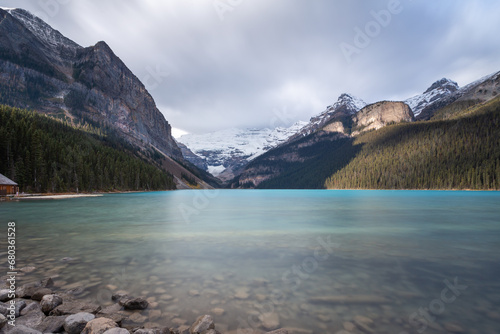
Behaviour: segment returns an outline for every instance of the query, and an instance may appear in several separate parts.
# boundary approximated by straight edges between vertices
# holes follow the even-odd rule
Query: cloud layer
[[[469,2],[452,0],[434,1],[401,0],[367,1],[358,0],[312,1],[290,0],[105,0],[46,0],[32,1],[0,1],[0,6],[26,8],[43,19],[82,46],[94,45],[98,40],[105,40],[134,73],[145,83],[167,119],[174,127],[195,133],[202,133],[230,127],[270,127],[290,124],[298,120],[307,120],[335,101],[342,92],[349,92],[369,102],[385,99],[405,99],[423,91],[434,81],[446,76],[462,85],[500,69],[500,44],[498,40],[500,3],[496,1]]]

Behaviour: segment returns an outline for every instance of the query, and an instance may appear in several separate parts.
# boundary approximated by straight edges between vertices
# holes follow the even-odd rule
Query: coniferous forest
[[[142,152],[112,135],[100,134],[101,131],[92,131],[92,127],[86,126],[87,130],[77,129],[68,124],[34,112],[4,106],[0,106],[0,155],[3,159],[0,163],[0,173],[17,182],[22,192],[72,192],[162,190],[175,189],[175,184],[172,176],[154,165],[153,161],[148,161],[148,155],[153,156],[155,152]]]
[[[319,140],[296,151],[303,161],[290,162],[273,158],[291,150],[290,146],[284,146],[268,152],[251,162],[249,167],[261,165],[281,172],[260,184],[256,188],[281,189],[471,189],[477,190],[492,189],[500,189],[500,96],[483,105],[471,107],[470,103],[460,103],[454,104],[437,113],[433,120],[389,125],[383,128],[365,133],[353,138],[331,140],[331,135],[324,135],[325,140]],[[305,137],[293,144],[300,147],[302,142],[307,142],[310,137]]]
[[[343,189],[481,189],[500,189],[500,98],[496,98],[485,105],[470,109],[462,108],[448,119],[442,120],[442,113],[437,115],[438,120],[393,125],[359,136],[352,145],[359,147],[359,153],[344,167],[333,174],[325,183],[326,188]]]

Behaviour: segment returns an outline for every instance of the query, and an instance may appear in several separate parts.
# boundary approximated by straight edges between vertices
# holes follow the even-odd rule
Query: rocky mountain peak
[[[345,108],[350,114],[354,114],[356,113],[364,107],[366,106],[366,103],[360,99],[349,94],[345,93],[344,93],[339,96],[339,97],[336,103],[327,107],[327,112],[335,112],[340,110],[338,109]]]
[[[1,8],[8,12],[43,43],[57,48],[63,47],[75,49],[82,48],[80,45],[62,35],[60,32],[54,29],[48,24],[41,19],[26,10],[18,8]]]
[[[429,93],[435,90],[441,89],[442,90],[446,90],[450,92],[454,92],[459,89],[459,85],[455,82],[451,80],[446,78],[443,78],[433,83],[424,93],[425,94]]]
[[[22,9],[0,9],[0,74],[0,90],[4,88],[16,93],[11,95],[2,102],[17,107],[37,110],[48,114],[63,111],[65,117],[91,121],[111,125],[123,139],[143,149],[148,149],[152,146],[171,157],[182,160],[182,153],[171,135],[171,127],[157,107],[152,97],[141,82],[115,54],[105,42],[99,42],[93,46],[84,48],[64,36],[41,19]],[[27,81],[31,84],[30,94],[26,93]]]
[[[321,113],[316,116],[312,117],[307,125],[303,127],[300,131],[288,140],[292,141],[308,135],[324,127],[335,120],[342,120],[350,117],[366,106],[366,104],[363,100],[346,93],[342,93],[336,102],[329,106]]]
[[[408,104],[416,117],[420,115],[419,119],[420,118],[428,118],[432,113],[435,109],[441,107],[441,102],[449,97],[459,90],[459,87],[457,83],[451,80],[446,78],[442,78],[431,85],[423,94],[415,96],[403,102]]]

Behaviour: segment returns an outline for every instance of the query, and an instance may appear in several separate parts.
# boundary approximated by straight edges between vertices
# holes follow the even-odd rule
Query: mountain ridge
[[[18,107],[33,109],[47,113],[64,113],[68,117],[75,116],[96,122],[108,122],[123,134],[127,140],[139,146],[150,143],[171,157],[182,158],[182,154],[171,135],[171,127],[157,108],[153,99],[139,79],[135,76],[105,42],[101,41],[92,46],[84,48],[70,40],[41,20],[27,11],[19,9],[11,9],[7,11],[0,9],[0,16],[2,20],[0,43],[0,66],[3,74],[0,85],[22,92],[11,98],[4,96],[0,102]],[[31,88],[31,92],[25,92],[26,80],[41,83]]]
[[[415,117],[409,105],[401,101],[381,101],[366,106],[362,109],[348,118],[339,119],[331,118],[326,125],[307,135],[286,142],[251,161],[228,185],[232,188],[274,188],[278,187],[291,188],[295,187],[302,188],[312,187],[324,188],[325,177],[331,176],[331,171],[343,169],[353,159],[359,155],[361,146],[353,144],[360,137],[378,133],[386,128],[391,128],[405,124],[411,129],[419,124],[429,122],[425,119]],[[442,90],[443,86],[450,91],[431,101],[427,101],[421,112],[426,111],[426,119],[439,117],[446,119],[468,115],[481,106],[497,96],[500,89],[500,71],[480,79],[464,87],[451,92],[456,83],[448,79],[442,79],[437,81],[426,90],[424,94],[434,94],[436,90]],[[362,151],[367,156],[370,152]]]
[[[130,144],[139,156],[147,156],[154,151],[165,157],[162,168],[172,174],[179,188],[190,188],[189,180],[196,180],[198,187],[207,188],[213,187],[198,177],[205,177],[204,173],[191,166],[184,160],[181,150],[172,136],[170,124],[158,109],[154,100],[143,84],[103,40],[92,46],[83,47],[69,39],[42,20],[24,9],[0,8],[0,104],[35,111],[60,120],[78,128],[92,127],[105,128]],[[218,183],[208,175],[207,182],[213,185]]]

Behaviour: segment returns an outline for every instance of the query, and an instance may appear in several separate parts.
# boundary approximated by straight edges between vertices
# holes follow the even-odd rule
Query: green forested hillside
[[[306,160],[303,162],[289,162],[277,159],[275,160],[270,159],[264,163],[267,165],[282,171],[278,177],[274,177],[259,184],[257,188],[264,189],[285,189],[289,188],[294,189],[314,189],[323,188],[325,179],[330,176],[333,170],[338,170],[344,166],[355,156],[356,151],[360,148],[352,145],[353,138],[339,138],[334,140],[326,139],[305,147],[297,149],[297,154]],[[297,142],[297,147],[307,138]],[[254,162],[259,165],[259,160]],[[270,155],[276,153],[272,151]],[[276,149],[279,153],[280,148]],[[283,150],[287,150],[286,146]]]
[[[472,109],[468,103],[461,107],[456,105],[443,111],[438,115],[447,115],[448,120],[440,120],[394,125],[359,136],[353,143],[360,148],[360,152],[344,167],[333,174],[325,183],[326,188],[344,189],[348,188],[393,189],[500,189],[500,98],[497,98],[484,105]]]
[[[175,188],[172,176],[145,160],[146,154],[154,159],[154,152],[140,152],[126,143],[112,136],[101,136],[73,128],[58,121],[36,113],[4,106],[0,106],[0,172],[18,183],[22,191],[29,192],[103,191],[124,190],[166,190]]]

